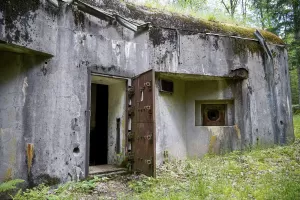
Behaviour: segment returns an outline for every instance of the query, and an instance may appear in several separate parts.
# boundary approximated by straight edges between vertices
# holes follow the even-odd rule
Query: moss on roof
[[[155,8],[150,8],[145,6],[129,3],[120,2],[120,0],[102,0],[102,4],[95,0],[82,0],[84,1],[98,7],[115,12],[125,17],[130,18],[136,20],[140,20],[144,22],[151,22],[152,25],[157,27],[177,29],[180,30],[184,30],[197,33],[208,33],[221,34],[231,36],[237,36],[245,38],[258,39],[254,36],[255,28],[238,26],[234,24],[223,23],[214,21],[210,21],[188,15],[177,13]],[[259,30],[261,33],[269,43],[285,45],[284,41],[276,35],[270,32],[263,30]]]
[[[254,33],[256,29],[254,28],[238,26],[237,25],[205,20],[187,15],[150,8],[130,3],[126,3],[126,10],[130,11],[121,13],[127,17],[135,19],[139,19],[146,22],[151,22],[154,26],[161,27],[178,29],[190,31],[194,32],[209,33],[222,34],[230,36],[237,36],[247,38],[256,39]],[[259,30],[266,40],[267,42],[275,44],[284,44],[284,41],[276,35],[270,32],[263,30]]]

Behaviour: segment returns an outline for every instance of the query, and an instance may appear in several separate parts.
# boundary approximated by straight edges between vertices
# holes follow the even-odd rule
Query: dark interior
[[[90,166],[97,165],[107,164],[108,142],[108,86],[106,85],[97,84],[96,94],[90,94],[92,95],[96,95],[96,110],[91,112],[96,112],[96,126],[94,130],[91,130],[90,139]]]

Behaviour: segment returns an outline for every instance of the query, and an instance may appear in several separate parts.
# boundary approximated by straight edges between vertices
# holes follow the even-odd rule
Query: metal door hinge
[[[128,109],[128,114],[129,116],[133,116],[134,114],[134,106],[129,106]]]
[[[134,132],[131,132],[131,130],[128,130],[128,139],[129,141],[133,141],[134,139]]]
[[[128,86],[128,97],[131,98],[134,96],[135,92],[134,91],[134,87],[132,86]]]

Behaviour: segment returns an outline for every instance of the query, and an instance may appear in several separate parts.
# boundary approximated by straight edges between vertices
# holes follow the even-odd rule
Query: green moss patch
[[[230,36],[237,36],[245,38],[257,39],[254,34],[256,28],[243,27],[232,24],[223,23],[214,21],[210,21],[183,14],[161,10],[133,4],[127,2],[126,6],[130,13],[127,16],[135,19],[139,19],[147,22],[151,22],[155,26],[161,27],[178,29],[190,31],[194,32],[209,33],[222,34]],[[259,30],[268,42],[275,44],[284,44],[284,41],[276,35],[270,32],[263,30]]]

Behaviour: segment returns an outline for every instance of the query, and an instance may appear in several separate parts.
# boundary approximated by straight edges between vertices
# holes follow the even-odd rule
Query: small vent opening
[[[173,82],[168,80],[164,80],[162,78],[160,81],[160,92],[164,92],[173,93],[174,87]]]

